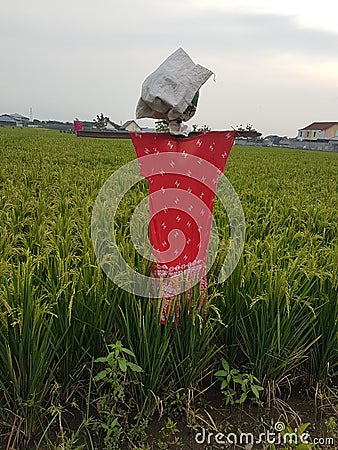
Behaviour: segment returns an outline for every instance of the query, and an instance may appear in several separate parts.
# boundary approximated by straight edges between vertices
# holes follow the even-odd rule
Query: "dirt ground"
[[[163,418],[151,424],[148,431],[150,437],[149,442],[152,449],[174,449],[207,450],[229,449],[234,450],[242,449],[246,450],[295,449],[303,450],[309,448],[320,450],[338,450],[338,399],[322,396],[318,398],[304,395],[294,396],[286,400],[276,399],[268,405],[261,407],[247,404],[227,406],[219,390],[211,388],[203,397],[203,402],[196,399],[184,414],[168,418]],[[300,443],[305,445],[297,448]],[[297,438],[297,445],[293,444]]]

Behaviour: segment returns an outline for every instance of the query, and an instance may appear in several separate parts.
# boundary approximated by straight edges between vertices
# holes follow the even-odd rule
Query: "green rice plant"
[[[151,414],[157,409],[161,412],[163,405],[163,401],[168,395],[171,385],[171,374],[168,374],[167,368],[169,364],[170,352],[170,340],[171,330],[170,326],[164,327],[160,326],[161,316],[158,303],[144,298],[136,298],[132,295],[121,291],[119,298],[114,300],[118,301],[119,315],[115,318],[117,327],[125,345],[132,350],[136,357],[137,361],[144,371],[140,373],[135,373],[134,383],[132,386],[132,395],[135,400],[140,417],[144,414]]]
[[[223,325],[220,316],[219,311],[214,303],[214,299],[211,293],[207,304],[201,304],[201,298],[198,287],[195,287],[191,290],[189,299],[187,293],[180,298],[179,320],[178,324],[172,328],[172,333],[170,345],[170,356],[168,368],[168,372],[174,381],[173,389],[178,390],[182,389],[186,392],[190,389],[196,389],[205,379],[211,375],[213,366],[216,360],[218,355],[222,351],[222,346],[218,345],[216,339],[219,329]],[[171,326],[169,321],[167,326]]]
[[[219,319],[216,314],[212,315],[212,305],[209,305],[210,315],[207,311],[203,311],[191,302],[189,312],[187,302],[180,300],[179,318],[169,315],[165,324],[161,324],[161,301],[136,298],[129,294],[120,294],[119,305],[120,316],[116,318],[118,326],[117,327],[126,346],[132,349],[138,363],[145,371],[134,374],[136,383],[132,385],[133,394],[140,416],[144,414],[151,414],[157,410],[161,415],[165,410],[167,405],[174,393],[181,390],[187,392],[191,388],[195,388],[210,372],[216,356],[220,350],[214,341]]]
[[[299,258],[284,257],[279,260],[273,244],[268,249],[260,254],[257,248],[253,254],[247,255],[254,259],[252,264],[244,263],[242,273],[242,296],[238,291],[233,307],[231,297],[226,306],[230,308],[229,317],[232,340],[229,344],[241,348],[242,356],[239,360],[245,365],[249,364],[250,371],[266,385],[271,380],[277,382],[287,376],[291,379],[296,375],[295,369],[304,364],[309,355],[309,349],[320,337],[312,334],[313,326],[317,319],[315,306],[309,297],[317,280],[302,276],[302,266]],[[236,309],[239,302],[242,306],[239,319],[235,323],[231,322],[232,309]]]
[[[320,298],[317,302],[317,319],[313,325],[313,338],[319,337],[314,344],[310,351],[309,372],[310,377],[309,384],[312,386],[319,382],[324,384],[334,378],[338,373],[338,308],[337,293],[332,290],[332,296]]]
[[[2,399],[1,416],[2,422],[6,417],[7,424],[3,422],[3,430],[7,425],[12,426],[7,430],[9,436],[8,447],[26,448],[43,422],[46,414],[44,407],[44,400],[50,394],[53,378],[53,371],[55,367],[55,357],[57,346],[53,341],[51,333],[54,318],[53,305],[48,303],[42,293],[33,272],[41,270],[40,262],[28,257],[26,262],[12,268],[11,278],[7,283],[1,294],[0,359],[0,395]]]
[[[247,222],[247,241],[242,259],[242,270],[238,267],[234,273],[234,286],[230,278],[224,285],[222,316],[226,326],[221,336],[226,349],[226,357],[232,362],[228,355],[236,354],[237,364],[243,364],[251,352],[250,363],[258,372],[258,378],[281,377],[289,372],[299,376],[298,368],[308,371],[309,358],[323,356],[321,362],[336,361],[336,333],[337,313],[332,306],[336,305],[337,293],[332,281],[337,279],[337,258],[335,253],[337,233],[337,198],[331,195],[336,189],[337,155],[279,150],[235,149],[235,157],[228,163],[229,176],[241,198]],[[230,171],[240,152],[246,156],[236,168],[236,172]],[[330,326],[323,330],[325,311],[330,309]],[[330,342],[330,356],[324,351],[322,337],[326,343]],[[241,170],[250,166],[250,177],[241,176]],[[324,298],[333,298],[332,302],[324,302],[326,307],[321,308]],[[318,178],[318,164],[324,170]],[[243,351],[242,356],[238,355],[239,347]],[[270,162],[267,170],[267,165],[263,158]],[[281,350],[290,354],[281,355]],[[309,371],[315,370],[313,364]],[[251,189],[256,186],[256,193]]]
[[[116,289],[109,280],[105,279],[99,269],[86,264],[80,269],[70,269],[65,271],[55,287],[52,283],[53,279],[49,279],[50,283],[45,285],[53,295],[55,302],[54,310],[56,315],[53,325],[53,337],[56,343],[62,339],[62,345],[58,349],[57,357],[59,361],[56,373],[57,378],[64,387],[74,388],[74,384],[80,380],[83,375],[82,371],[89,367],[92,358],[103,352],[106,342],[111,340],[115,330],[114,325],[114,297]]]
[[[278,384],[285,376],[292,382],[296,375],[295,369],[302,365],[306,361],[309,349],[314,343],[316,339],[311,340],[312,323],[315,319],[313,312],[305,302],[299,301],[288,311],[284,301],[279,305],[274,305],[267,301],[267,297],[258,297],[249,302],[247,315],[242,317],[239,327],[239,345],[247,361],[249,367],[265,386],[271,381]]]

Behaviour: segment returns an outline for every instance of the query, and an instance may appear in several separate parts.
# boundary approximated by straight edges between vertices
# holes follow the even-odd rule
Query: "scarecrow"
[[[140,165],[140,174],[147,178],[150,194],[150,209],[149,226],[150,240],[156,260],[152,267],[152,275],[154,282],[160,284],[163,294],[164,304],[162,314],[162,323],[166,322],[168,314],[178,315],[178,305],[176,301],[176,311],[172,311],[173,299],[188,290],[188,300],[191,287],[199,283],[201,298],[201,306],[206,300],[207,278],[206,280],[207,254],[209,244],[214,200],[218,178],[222,175],[234,141],[235,131],[209,131],[190,138],[188,128],[185,123],[195,115],[200,88],[214,72],[195,64],[183,49],[179,48],[145,79],[136,111],[136,118],[153,118],[165,121],[169,127],[169,133],[130,133]]]

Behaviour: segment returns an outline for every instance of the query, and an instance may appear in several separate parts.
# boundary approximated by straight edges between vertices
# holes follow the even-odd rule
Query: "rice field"
[[[145,435],[148,422],[159,415],[181,414],[191,407],[192,395],[217,382],[214,374],[221,366],[222,359],[241,372],[254,375],[263,389],[261,399],[267,404],[296,392],[321,392],[334,383],[338,370],[338,276],[338,199],[337,190],[338,154],[285,149],[234,146],[225,172],[240,198],[246,218],[246,241],[242,257],[232,276],[222,284],[215,283],[228,246],[228,221],[220,203],[215,203],[215,217],[221,239],[218,255],[209,276],[209,302],[206,312],[199,310],[198,291],[194,293],[195,301],[189,313],[185,301],[181,302],[180,324],[160,326],[158,305],[128,293],[115,286],[104,274],[96,260],[90,236],[91,213],[97,194],[104,183],[115,170],[136,157],[130,141],[102,139],[77,139],[74,135],[44,130],[16,129],[0,129],[0,448],[13,449],[39,448],[44,449],[147,448]],[[118,211],[116,238],[126,258],[142,273],[150,269],[149,263],[137,255],[128,234],[132,211],[147,193],[146,183],[141,182],[131,190]]]

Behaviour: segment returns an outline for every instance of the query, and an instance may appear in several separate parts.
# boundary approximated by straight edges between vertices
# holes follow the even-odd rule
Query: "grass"
[[[178,407],[178,398],[187,399],[191,390],[214,383],[212,375],[223,357],[234,367],[256,376],[270,394],[277,395],[299,386],[311,388],[329,383],[338,371],[337,233],[338,213],[337,185],[338,155],[320,152],[256,147],[234,147],[225,171],[241,200],[246,219],[246,243],[240,262],[231,277],[219,286],[216,282],[228,245],[228,224],[220,203],[215,203],[215,215],[221,239],[218,255],[209,276],[209,305],[206,313],[199,310],[198,292],[190,314],[182,301],[180,325],[159,326],[158,304],[125,292],[105,277],[96,260],[90,236],[91,213],[96,196],[107,178],[118,168],[135,157],[131,141],[77,139],[72,135],[42,130],[0,129],[0,403],[1,437],[7,447],[28,448],[43,438],[47,444],[52,429],[47,426],[55,417],[55,410],[62,411],[71,402],[88,415],[88,403],[95,417],[95,396],[100,394],[92,383],[93,360],[105,354],[108,344],[121,340],[124,346],[132,351],[143,371],[132,373],[126,389],[131,420],[139,421]],[[128,233],[131,212],[146,193],[146,184],[139,183],[129,194],[118,211],[116,222],[116,239],[127,260],[143,273],[150,267],[135,251]],[[67,418],[58,418],[61,430],[65,430]]]

